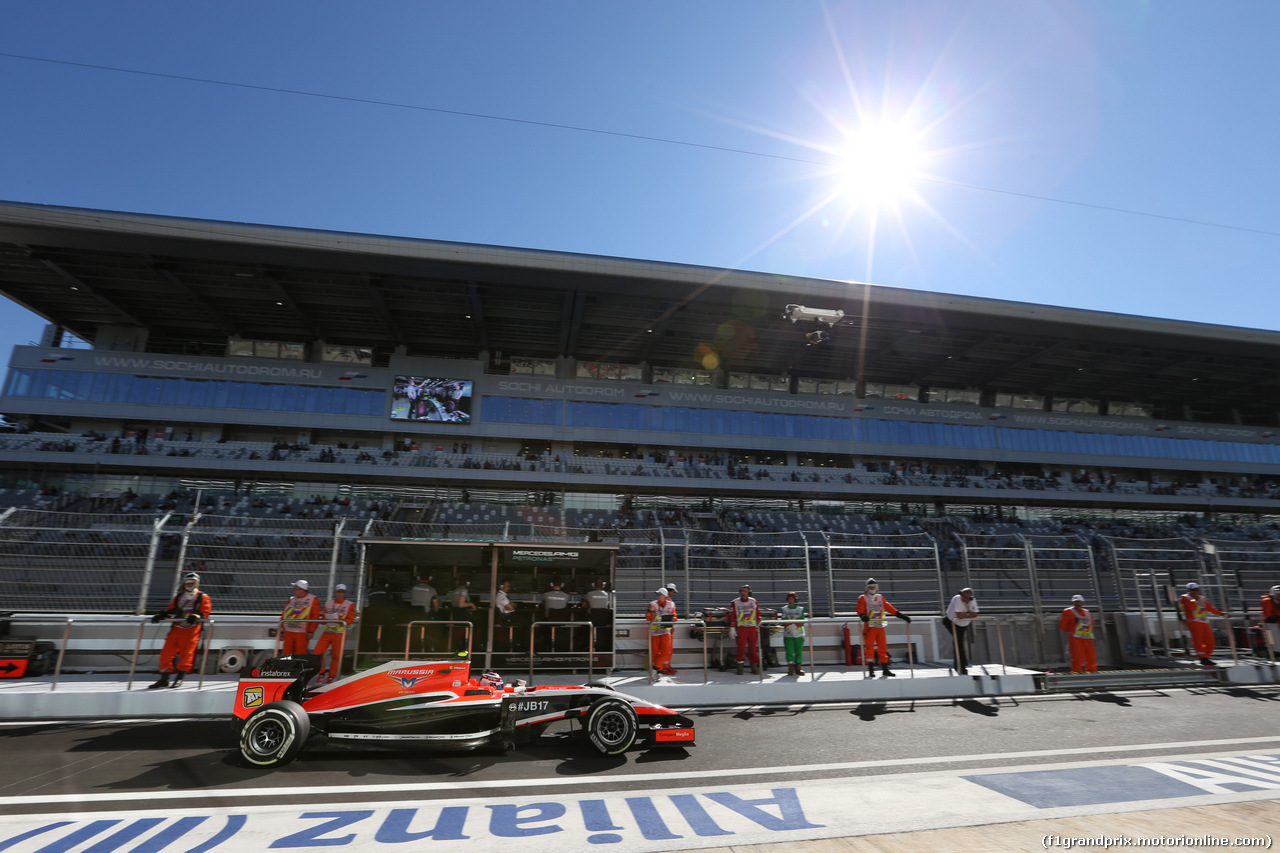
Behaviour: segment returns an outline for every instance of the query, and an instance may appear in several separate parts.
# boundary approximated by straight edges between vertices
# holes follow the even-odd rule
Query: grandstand
[[[767,604],[796,589],[819,616],[848,614],[869,575],[905,610],[936,615],[959,586],[975,586],[985,611],[1048,621],[1077,592],[1109,613],[1150,611],[1165,588],[1197,579],[1237,612],[1248,611],[1280,576],[1280,333],[640,260],[6,203],[0,205],[0,293],[50,321],[42,345],[14,347],[0,399],[9,428],[0,439],[0,574],[8,610],[145,613],[167,599],[181,570],[198,566],[222,613],[272,614],[285,583],[300,575],[370,591],[369,542],[424,542],[385,578],[432,572],[452,583],[471,580],[485,602],[495,570],[448,546],[466,542],[608,545],[618,619],[638,618],[657,583],[676,580],[684,613],[725,604],[746,579]],[[828,343],[811,348],[783,310],[792,303],[844,311],[860,328],[833,328]],[[554,570],[515,573],[517,596],[530,603]],[[570,577],[578,593],[591,586],[586,572]]]

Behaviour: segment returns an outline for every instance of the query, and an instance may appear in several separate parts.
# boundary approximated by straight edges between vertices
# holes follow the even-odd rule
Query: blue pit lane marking
[[[1136,766],[1114,766],[968,776],[964,778],[979,785],[1039,808],[1049,808],[1094,805],[1202,795],[1204,791],[1192,785],[1171,778],[1148,768]]]
[[[1280,789],[1280,755],[1271,754],[1211,760],[1194,760],[967,775],[961,778],[1041,809],[1097,805],[1199,796],[1209,793],[1237,793],[1261,789]]]

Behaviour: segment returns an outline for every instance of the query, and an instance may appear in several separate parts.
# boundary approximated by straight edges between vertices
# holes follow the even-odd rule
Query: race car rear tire
[[[307,714],[299,704],[286,700],[269,703],[251,715],[244,723],[239,736],[239,748],[241,756],[250,764],[260,767],[276,767],[289,763],[298,755],[309,735],[310,723]]]
[[[634,742],[638,731],[638,718],[635,710],[628,702],[620,698],[606,697],[595,702],[587,712],[584,725],[588,738],[597,751],[606,756],[623,754]]]

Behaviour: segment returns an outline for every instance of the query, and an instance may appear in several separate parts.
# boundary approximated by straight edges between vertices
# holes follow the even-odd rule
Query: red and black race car
[[[320,669],[313,655],[275,658],[241,674],[233,713],[239,726],[239,752],[248,763],[262,767],[279,766],[294,760],[312,734],[323,734],[330,744],[399,748],[417,746],[440,750],[494,749],[502,752],[538,738],[549,725],[566,720],[580,723],[580,733],[603,755],[618,755],[631,748],[684,747],[694,746],[694,722],[671,709],[614,691],[606,685],[526,687],[523,683],[505,684],[495,672],[471,678],[469,661],[394,661],[314,689],[307,686]]]

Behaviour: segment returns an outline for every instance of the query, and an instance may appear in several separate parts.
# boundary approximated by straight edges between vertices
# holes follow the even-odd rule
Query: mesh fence
[[[1110,563],[1116,575],[1120,606],[1126,609],[1154,609],[1148,577],[1154,573],[1168,584],[1178,587],[1200,578],[1202,566],[1199,552],[1190,541],[1184,538],[1140,539],[1102,536],[1102,540]],[[1170,603],[1162,602],[1162,607],[1168,608]]]
[[[942,582],[937,550],[933,539],[926,533],[896,535],[848,533],[828,533],[829,561],[830,611],[821,615],[855,612],[858,597],[865,591],[867,580],[874,577],[880,586],[880,591],[892,605],[909,613],[938,613],[943,605]]]
[[[43,513],[26,511],[12,514],[0,528],[0,588],[4,589],[4,605],[7,609],[46,612],[133,612],[137,606],[153,537],[153,518],[140,516],[102,516],[66,513]],[[165,535],[158,544],[156,562],[175,559],[177,536]]]
[[[1213,562],[1225,573],[1233,573],[1239,585],[1238,597],[1228,603],[1231,608],[1254,615],[1260,614],[1260,599],[1268,593],[1270,587],[1280,582],[1280,540],[1205,539],[1213,546]]]
[[[742,584],[752,586],[751,594],[763,607],[776,608],[786,603],[786,592],[795,591],[803,602],[810,599],[805,561],[806,541],[799,532],[763,533],[738,533],[703,531],[689,531],[687,555],[689,588],[685,597],[687,611],[727,607],[733,598],[737,598]]]
[[[640,616],[660,584],[675,581],[680,614],[727,605],[745,582],[764,606],[778,606],[794,590],[816,615],[852,612],[868,578],[875,577],[889,601],[908,612],[938,613],[961,582],[958,577],[944,579],[934,539],[927,533],[829,532],[726,532],[677,527],[584,527],[563,524],[566,514],[535,507],[459,505],[457,513],[420,513],[418,521],[203,515],[195,523],[176,513],[157,531],[159,516],[137,513],[78,513],[33,509],[11,511],[0,524],[0,581],[6,609],[34,612],[133,612],[141,600],[151,613],[168,602],[183,571],[197,570],[219,613],[273,614],[279,611],[294,581],[307,578],[317,595],[328,594],[330,578],[354,590],[359,572],[358,537],[451,541],[617,542],[614,594],[619,616]],[[1221,604],[1256,612],[1259,600],[1280,577],[1280,539],[1208,539],[1212,564],[1189,538],[1098,537],[1093,547],[1077,535],[979,534],[957,534],[967,584],[974,587],[985,610],[1027,612],[1033,609],[1033,583],[1044,607],[1053,611],[1078,592],[1107,609],[1152,609],[1151,572],[1164,584],[1180,586],[1214,571],[1224,585]],[[154,555],[150,586],[143,595],[149,555]]]
[[[1035,578],[1042,605],[1049,612],[1069,606],[1071,597],[1076,594],[1084,595],[1092,608],[1099,606],[1104,610],[1115,610],[1118,606],[1118,596],[1113,582],[1107,590],[1103,589],[1097,576],[1088,543],[1076,536],[1038,535],[1026,535],[1025,539],[1031,550]]]
[[[1026,612],[1034,609],[1034,581],[1029,557],[1024,540],[1017,534],[955,534],[960,543],[967,585],[973,588],[982,610],[990,612]]]
[[[616,557],[615,576],[615,609],[618,616],[638,616],[644,613],[658,586],[668,581],[676,582],[678,587],[683,587],[684,569],[684,543],[682,530],[662,531],[651,529],[628,529],[619,534],[620,547]],[[678,612],[682,617],[687,615],[688,609],[684,604],[685,599],[677,597]]]
[[[212,597],[220,613],[278,613],[291,594],[294,581],[306,579],[312,592],[323,599],[329,596],[331,568],[334,583],[344,583],[353,591],[358,580],[358,554],[355,539],[364,529],[360,524],[343,525],[335,552],[335,536],[339,527],[332,520],[243,518],[231,516],[203,516],[190,528],[183,567],[176,567],[168,577],[158,576],[151,591],[154,597],[160,584],[160,598],[166,598],[183,571],[194,570],[201,574],[201,588]]]

